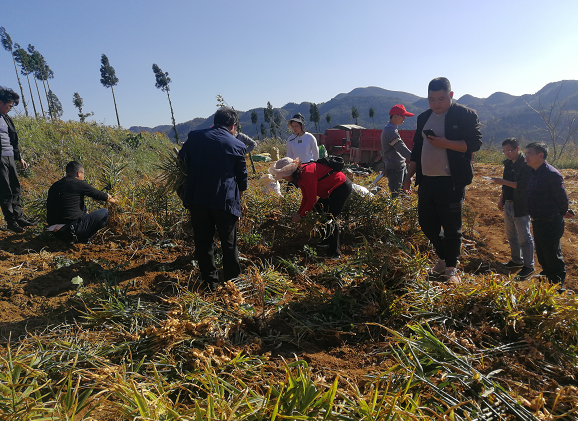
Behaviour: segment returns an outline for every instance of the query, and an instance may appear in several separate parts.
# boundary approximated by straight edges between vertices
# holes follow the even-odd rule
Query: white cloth
[[[305,132],[302,136],[290,135],[287,141],[287,156],[291,158],[300,158],[302,163],[305,163],[319,159],[319,151],[316,139],[311,133]]]

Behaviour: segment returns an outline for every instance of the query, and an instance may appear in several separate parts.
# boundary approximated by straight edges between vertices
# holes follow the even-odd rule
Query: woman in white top
[[[304,131],[305,123],[305,118],[299,113],[293,116],[287,123],[288,128],[292,129],[293,133],[287,140],[287,156],[293,159],[299,158],[303,164],[305,163],[319,159],[319,151],[316,139],[311,133]]]

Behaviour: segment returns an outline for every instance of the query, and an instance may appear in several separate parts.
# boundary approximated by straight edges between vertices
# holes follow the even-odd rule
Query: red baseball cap
[[[401,115],[407,117],[413,117],[415,114],[406,111],[405,106],[401,104],[397,104],[392,107],[389,113],[389,115]]]

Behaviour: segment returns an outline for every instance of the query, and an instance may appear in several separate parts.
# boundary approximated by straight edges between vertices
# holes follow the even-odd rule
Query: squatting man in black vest
[[[109,217],[109,211],[105,208],[88,213],[84,201],[85,196],[112,204],[119,203],[114,197],[91,186],[84,179],[85,174],[84,167],[79,162],[71,161],[66,165],[66,176],[52,185],[48,191],[47,204],[47,221],[49,226],[48,230],[52,232],[54,236],[68,243],[89,243],[99,230],[107,224]]]

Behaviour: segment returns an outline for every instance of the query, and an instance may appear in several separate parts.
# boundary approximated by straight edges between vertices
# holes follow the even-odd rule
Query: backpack
[[[314,162],[330,167],[331,170],[317,181],[320,181],[332,174],[336,172],[340,172],[344,169],[345,165],[343,158],[340,156],[333,156],[329,155],[326,157],[320,158]]]

